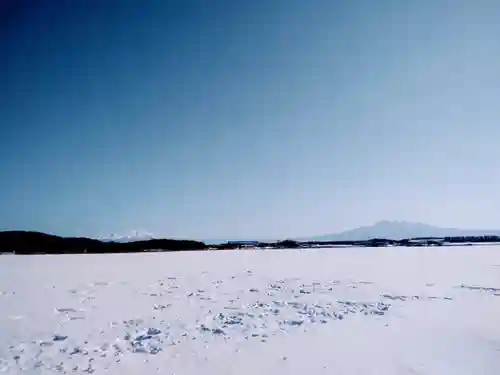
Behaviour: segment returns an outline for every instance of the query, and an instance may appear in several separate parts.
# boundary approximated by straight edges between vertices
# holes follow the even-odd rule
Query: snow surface
[[[500,247],[386,248],[354,248],[289,251],[231,251],[98,255],[28,256],[0,256],[0,374],[49,374],[53,373],[136,374],[216,375],[231,374],[380,374],[463,375],[500,374]]]

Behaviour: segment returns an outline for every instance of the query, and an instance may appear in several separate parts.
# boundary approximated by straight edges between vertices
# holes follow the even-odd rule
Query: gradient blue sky
[[[500,2],[496,0],[437,0],[433,1],[363,0],[152,1],[18,1],[2,2],[0,41],[0,229],[38,230],[64,235],[98,236],[140,229],[162,236],[200,238],[277,238],[331,233],[385,219],[418,221],[445,226],[500,229]]]

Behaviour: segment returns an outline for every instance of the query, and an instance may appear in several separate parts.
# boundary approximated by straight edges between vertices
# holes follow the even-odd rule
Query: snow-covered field
[[[222,375],[273,374],[350,374],[500,375],[500,247],[484,247],[319,249],[296,251],[234,251],[66,256],[0,256],[0,374],[88,373],[121,375],[130,374]]]

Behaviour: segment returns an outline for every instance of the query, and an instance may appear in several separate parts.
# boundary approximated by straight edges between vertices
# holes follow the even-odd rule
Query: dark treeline
[[[165,239],[156,239],[127,242],[109,242],[81,237],[62,237],[38,232],[22,231],[5,231],[0,233],[0,253],[33,254],[52,254],[113,253],[128,253],[154,251],[174,251],[217,250],[227,250],[245,248],[282,249],[305,248],[327,246],[360,246],[371,247],[394,246],[439,246],[463,243],[483,243],[500,242],[500,236],[483,236],[449,237],[438,238],[432,237],[395,240],[383,238],[376,238],[364,241],[301,241],[287,240],[275,242],[260,242],[244,241],[240,243],[234,241],[217,245],[208,245],[200,241]]]
[[[397,240],[385,238],[375,238],[367,240],[349,241],[303,241],[285,240],[272,243],[258,242],[250,245],[245,241],[241,243],[234,242],[213,246],[213,247],[221,250],[225,250],[247,248],[265,248],[282,249],[307,248],[327,246],[348,247],[373,247],[396,246],[418,247],[421,246],[443,246],[456,244],[491,243],[500,242],[500,236],[458,236],[456,237],[431,237],[409,238]]]
[[[164,251],[199,250],[203,250],[208,247],[202,242],[185,240],[156,239],[123,243],[113,242],[106,242],[94,239],[73,237],[62,237],[38,232],[18,231],[8,231],[6,232],[0,232],[0,252],[14,252],[17,254],[61,254],[94,253],[128,253],[157,250]]]

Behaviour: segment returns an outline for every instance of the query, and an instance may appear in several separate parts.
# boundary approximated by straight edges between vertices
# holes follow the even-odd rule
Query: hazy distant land
[[[438,246],[462,243],[491,243],[500,242],[500,230],[467,230],[452,228],[441,228],[419,223],[415,223],[392,221],[382,221],[370,226],[361,227],[341,233],[300,239],[290,239],[267,241],[258,240],[234,241],[223,240],[215,241],[205,241],[153,238],[137,238],[129,237],[122,239],[116,236],[110,239],[95,239],[83,237],[63,237],[44,233],[28,231],[8,231],[0,232],[0,252],[5,253],[28,254],[94,253],[128,253],[148,251],[185,251],[208,250],[224,250],[242,248],[260,248],[264,249],[283,248],[300,248],[342,246],[365,246],[369,247],[392,246]]]

